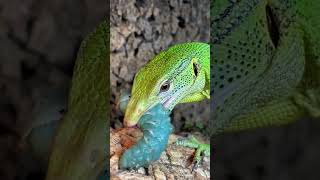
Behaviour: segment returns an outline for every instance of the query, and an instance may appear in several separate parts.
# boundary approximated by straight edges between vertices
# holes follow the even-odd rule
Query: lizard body
[[[174,108],[176,104],[181,103],[195,102],[210,98],[210,47],[207,43],[194,42],[175,45],[160,53],[151,60],[142,68],[138,72],[135,77],[131,94],[126,110],[124,120],[124,126],[134,126],[139,122],[141,117],[145,114],[157,104],[161,104],[166,112],[170,112]],[[206,156],[210,155],[210,149],[209,145],[200,143],[191,136],[190,140],[180,140],[176,142],[177,145],[181,145],[197,149],[195,159],[196,165],[199,163],[202,151]],[[142,157],[129,156],[133,160],[127,160],[127,151],[124,153],[126,157],[121,159],[126,159],[127,162],[135,162],[134,158],[138,159]],[[161,143],[158,143],[157,151],[162,152]],[[135,151],[135,146],[131,149],[127,150],[128,152]],[[124,162],[119,164],[123,167]],[[153,128],[155,132],[158,129]],[[157,131],[161,131],[160,127]]]
[[[194,42],[175,45],[157,55],[142,68],[138,72],[135,77],[131,94],[126,110],[124,120],[124,126],[133,126],[137,124],[142,116],[157,104],[161,104],[165,111],[169,112],[179,103],[186,103],[200,101],[210,97],[210,47],[207,43]],[[192,136],[190,141],[181,140],[176,142],[179,145],[195,148],[197,148],[195,160],[197,165],[200,159],[201,151],[206,155],[210,155],[210,145],[198,143]],[[162,152],[160,144],[157,151]],[[138,158],[140,157],[129,156],[132,158]],[[158,127],[158,131],[162,130]],[[132,151],[131,149],[126,151]]]
[[[67,111],[59,125],[58,130],[55,136],[46,178],[47,180],[58,179],[80,180],[97,179],[100,174],[104,172],[107,167],[107,134],[109,113],[107,104],[109,101],[109,78],[108,74],[109,64],[108,60],[109,34],[109,30],[107,22],[103,22],[91,33],[90,33],[82,43],[78,54],[74,70],[71,89],[68,101]]]
[[[211,109],[211,116],[212,122],[210,128],[211,135],[215,136],[228,131],[236,131],[273,125],[279,125],[286,124],[308,114],[314,117],[319,117],[320,67],[319,52],[320,36],[316,32],[320,31],[319,11],[319,0],[310,2],[289,0],[285,1],[271,0],[258,0],[224,1],[212,1],[211,19],[212,35],[211,40],[213,52],[213,60],[211,64],[212,73],[211,94],[212,98]]]

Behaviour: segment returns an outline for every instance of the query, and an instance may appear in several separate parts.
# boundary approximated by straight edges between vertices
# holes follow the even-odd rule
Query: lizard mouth
[[[157,104],[159,103],[159,100],[158,102],[155,102],[147,107],[142,111],[138,112],[138,114],[136,114],[134,118],[131,117],[130,119],[126,119],[126,116],[124,120],[125,127],[133,127],[137,125],[138,123],[138,122],[142,116]],[[162,103],[160,102],[162,104],[165,110],[169,110],[172,103],[176,98],[175,96],[171,96],[169,97],[163,101],[162,102]]]
[[[138,111],[133,117],[131,115],[130,117],[132,118],[128,119],[125,116],[124,120],[124,123],[125,127],[133,127],[137,126],[138,123],[141,117],[148,111],[157,104],[151,104],[151,105],[147,107],[143,110],[142,111]]]

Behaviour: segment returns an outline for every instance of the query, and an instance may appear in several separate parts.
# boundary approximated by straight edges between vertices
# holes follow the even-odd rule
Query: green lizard
[[[320,32],[320,15],[318,11],[320,7],[320,1],[270,0],[250,0],[230,1],[218,0],[211,3],[211,27],[216,27],[211,30],[211,40],[213,52],[213,60],[211,64],[212,75],[211,94],[212,98],[211,109],[212,124],[209,128],[213,137],[226,132],[243,130],[274,125],[286,124],[306,115],[320,117],[320,50],[320,36],[317,32]]]
[[[103,22],[98,26],[94,32],[90,33],[82,43],[79,51],[74,70],[67,111],[62,120],[54,140],[52,152],[50,157],[48,170],[46,180],[64,179],[73,180],[81,180],[96,179],[107,167],[109,161],[107,155],[108,130],[109,116],[108,106],[109,100],[109,58],[108,54],[109,50],[109,28],[107,22]]]
[[[137,124],[141,116],[157,104],[160,103],[164,106],[165,110],[170,111],[179,103],[187,103],[199,101],[210,98],[210,47],[208,44],[197,42],[190,42],[173,46],[157,55],[142,68],[138,72],[135,77],[129,102],[126,109],[124,120],[125,126],[133,126]],[[207,155],[211,154],[209,145],[199,143],[195,138],[191,137],[189,141],[178,141],[177,144],[185,145],[190,147],[197,148],[195,159],[199,163],[201,153],[203,152]]]
[[[319,43],[320,37],[317,33],[320,29],[320,24],[318,20],[320,16],[317,12],[320,6],[318,2],[259,0],[250,1],[246,0],[232,1],[219,0],[211,2],[212,36],[211,40],[212,48],[212,62],[208,63],[209,54],[204,57],[198,56],[198,65],[203,62],[204,70],[192,62],[193,55],[199,48],[197,43],[192,44],[194,48],[188,48],[186,44],[175,46],[157,56],[138,72],[134,80],[131,98],[125,114],[124,122],[126,126],[133,126],[145,112],[157,103],[162,103],[169,111],[177,104],[197,101],[210,97],[208,92],[210,79],[214,80],[211,84],[211,122],[208,131],[212,137],[231,131],[238,131],[253,128],[286,124],[297,119],[302,116],[308,114],[316,117],[320,117],[319,105],[320,81]],[[181,144],[197,148],[196,160],[199,160],[199,155],[203,150],[195,138]],[[203,73],[209,75],[209,64],[211,64],[211,77],[198,78],[197,75]],[[206,81],[205,85],[196,83],[198,81]]]

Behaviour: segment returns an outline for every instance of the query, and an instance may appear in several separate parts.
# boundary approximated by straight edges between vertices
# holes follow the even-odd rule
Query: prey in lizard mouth
[[[186,43],[173,46],[157,55],[138,71],[134,79],[130,100],[127,106],[124,119],[124,125],[127,127],[131,127],[136,125],[143,114],[144,114],[153,107],[158,104],[162,104],[165,110],[169,112],[179,103],[183,103],[199,101],[209,97],[208,92],[204,90],[209,87],[208,80],[210,75],[208,73],[205,69],[209,69],[206,64],[203,63],[204,59],[209,60],[210,58],[210,47],[208,44],[197,42],[193,42],[191,43]]]
[[[169,112],[173,109],[170,109],[170,108],[175,100],[179,97],[177,96],[170,96],[163,99],[163,100],[159,102],[160,101],[156,99],[149,102],[154,102],[152,103],[151,103],[147,106],[142,106],[146,103],[141,102],[141,104],[136,105],[137,109],[138,110],[133,111],[133,113],[131,113],[131,116],[133,120],[134,121],[126,120],[126,117],[124,121],[126,127],[137,127],[137,124],[142,115],[143,115],[148,111],[155,106],[160,103],[163,106],[164,110]],[[133,106],[127,106],[129,107],[128,109]],[[131,112],[129,111],[128,111],[129,113]],[[133,100],[132,102],[134,102]]]

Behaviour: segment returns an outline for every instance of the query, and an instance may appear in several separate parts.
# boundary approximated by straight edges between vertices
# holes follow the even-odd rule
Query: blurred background
[[[105,0],[33,0],[12,0],[8,1],[2,0],[0,4],[0,180],[6,180],[43,179],[47,164],[48,150],[51,140],[50,138],[56,126],[54,122],[59,120],[65,109],[70,81],[77,52],[81,42],[85,35],[94,29],[96,25],[105,18],[108,10]],[[40,142],[41,147],[37,146]]]
[[[280,0],[216,0],[211,2],[214,10],[211,12],[213,49],[214,55],[213,59],[218,61],[212,65],[221,65],[227,62],[234,62],[241,59],[240,65],[247,62],[247,67],[239,66],[248,72],[250,77],[250,58],[260,61],[267,57],[267,66],[262,73],[269,72],[280,60],[283,65],[277,66],[281,71],[277,77],[271,80],[267,81],[272,83],[281,79],[287,79],[283,83],[288,86],[290,79],[299,76],[297,71],[290,64],[298,61],[287,57],[283,54],[292,53],[281,45],[289,43],[285,39],[298,29],[300,24],[299,19],[304,16],[308,21],[312,17],[318,17],[317,13],[309,12],[307,8],[310,4],[310,1]],[[263,128],[244,132],[225,134],[220,136],[213,140],[212,164],[214,171],[213,177],[220,180],[313,180],[320,179],[320,175],[318,171],[320,164],[320,118],[316,119],[305,117],[288,125],[276,127]],[[238,102],[251,102],[242,108],[247,109],[262,102],[267,102],[266,97],[273,97],[265,92],[257,96],[249,91],[241,91],[242,100]],[[303,35],[304,46],[300,49],[305,49],[306,57],[304,76],[305,75],[310,77],[309,73],[313,75],[312,69],[308,67],[313,65],[312,60],[319,59],[318,55],[310,55],[309,50],[315,44],[310,44],[307,33]],[[238,86],[231,83],[220,88],[221,94],[230,92]],[[271,45],[275,50],[266,46],[257,45],[265,42],[270,43],[270,38],[275,45]],[[232,109],[229,106],[229,111],[225,111],[237,116],[238,108]],[[282,88],[277,85],[273,84],[273,87],[264,88],[271,91],[277,89]],[[318,102],[313,105],[315,109],[319,109],[319,102],[316,98],[311,101]],[[250,95],[258,100],[252,103],[249,97]],[[316,23],[313,24],[315,29],[309,32],[318,31]],[[251,74],[252,76],[263,77],[263,74]],[[293,76],[289,78],[282,78],[288,73]],[[220,74],[218,68],[215,68],[213,73]],[[226,55],[227,52],[236,52],[231,56]],[[303,27],[302,30],[308,32],[309,27]],[[278,52],[281,52],[280,58],[277,60]],[[247,76],[246,80],[250,81],[253,79]],[[313,77],[316,81],[317,77],[316,72]],[[262,49],[262,54],[255,54]],[[214,102],[218,98],[214,97],[211,102]],[[267,36],[266,40],[259,37]],[[239,81],[244,84],[248,81]],[[305,84],[314,84],[309,81]],[[319,73],[320,68],[316,69]],[[213,117],[212,122],[216,120]],[[290,48],[294,48],[293,44]],[[232,65],[238,64],[228,63]],[[224,67],[228,68],[228,64]],[[245,93],[249,92],[248,96]]]
[[[213,143],[212,164],[214,171],[213,177],[220,180],[307,180],[316,180],[320,179],[320,175],[318,170],[320,166],[320,119],[309,119],[305,118],[287,126],[265,128],[243,132],[223,135],[217,138]]]

